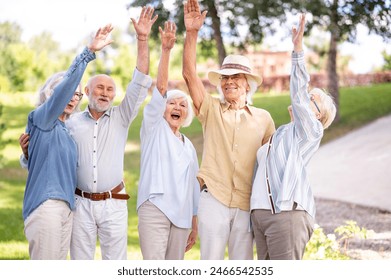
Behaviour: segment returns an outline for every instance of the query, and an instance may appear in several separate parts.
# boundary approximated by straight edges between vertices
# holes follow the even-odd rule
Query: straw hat
[[[232,75],[242,73],[253,78],[259,85],[262,83],[262,77],[253,73],[249,59],[247,57],[240,55],[228,55],[224,60],[220,70],[213,70],[208,73],[208,78],[211,83],[216,86],[220,84],[220,75]]]

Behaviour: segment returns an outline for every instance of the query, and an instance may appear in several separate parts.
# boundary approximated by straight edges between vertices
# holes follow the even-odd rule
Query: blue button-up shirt
[[[29,156],[28,165],[28,175],[24,197],[23,210],[23,218],[25,219],[40,205],[45,201],[49,199],[56,199],[66,201],[69,205],[70,209],[74,209],[74,193],[76,185],[76,170],[77,152],[75,144],[63,122],[58,119],[73,96],[76,89],[80,82],[88,63],[95,58],[95,54],[85,48],[81,54],[76,57],[60,84],[55,87],[52,96],[43,104],[29,114],[26,132],[30,134],[28,152]]]

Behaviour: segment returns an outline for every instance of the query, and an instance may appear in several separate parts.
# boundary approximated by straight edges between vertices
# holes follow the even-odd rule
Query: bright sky
[[[131,17],[137,18],[139,11],[138,9],[127,10],[126,6],[131,0],[1,0],[0,5],[0,22],[11,21],[18,23],[23,29],[22,39],[26,40],[46,30],[53,34],[53,39],[61,43],[62,49],[69,49],[77,46],[79,42],[88,35],[95,32],[97,28],[106,24],[111,23],[125,30],[130,22]],[[368,37],[366,27],[360,27],[358,34],[358,44],[355,45],[344,43],[341,49],[342,54],[350,54],[354,56],[350,66],[355,73],[364,73],[370,71],[375,67],[382,65],[383,61],[381,53],[385,48],[391,54],[391,44],[384,44],[379,36],[372,35]],[[279,50],[290,50],[291,43],[284,44],[276,41],[275,46],[279,46]],[[268,38],[268,40],[273,45],[273,38]],[[172,4],[172,0],[164,0]]]

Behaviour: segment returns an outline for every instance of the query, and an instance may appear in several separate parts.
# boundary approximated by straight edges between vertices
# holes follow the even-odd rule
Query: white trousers
[[[66,260],[69,251],[72,227],[73,213],[65,201],[49,199],[47,200],[31,213],[24,222],[24,232],[29,244],[29,251],[30,259],[37,260]]]
[[[205,190],[201,192],[198,210],[198,225],[200,242],[201,260],[224,260],[226,246],[228,245],[228,251],[229,259],[234,260],[250,260],[254,259],[253,252],[253,234],[250,230],[250,213],[237,208],[231,208],[224,205],[217,200],[208,192]]]
[[[72,235],[70,251],[71,259],[76,260],[93,260],[95,256],[96,245],[98,237],[100,243],[102,258],[104,260],[127,260],[127,240],[128,218],[127,200],[110,199],[99,201],[93,201],[76,195],[76,209],[74,214],[74,218]]]
[[[138,226],[140,246],[144,260],[183,260],[188,238],[191,230],[177,227],[170,221],[162,211],[149,201],[145,201],[138,209]]]

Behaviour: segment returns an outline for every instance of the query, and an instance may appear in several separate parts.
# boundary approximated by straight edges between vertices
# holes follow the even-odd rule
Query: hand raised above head
[[[174,47],[176,40],[176,27],[175,23],[171,21],[167,21],[164,25],[164,31],[159,25],[159,29],[161,40],[162,49],[165,50],[170,50]]]
[[[188,1],[184,3],[184,22],[186,29],[187,32],[192,31],[198,31],[202,26],[205,20],[206,15],[208,11],[205,11],[201,13],[200,10],[199,4],[197,0],[188,0]]]
[[[92,39],[88,47],[93,53],[102,49],[113,42],[114,41],[109,38],[110,34],[113,29],[112,25],[111,24],[107,24],[107,25],[98,29],[95,35]]]
[[[304,33],[305,21],[305,13],[301,13],[299,17],[299,21],[298,28],[294,26],[293,28],[292,26],[292,41],[294,45],[294,51],[297,52],[302,51],[303,44],[302,41]]]
[[[158,17],[156,14],[153,18],[154,8],[149,6],[147,7],[144,6],[141,11],[138,21],[137,21],[133,18],[131,18],[131,20],[135,29],[137,34],[137,38],[142,41],[147,39],[151,31],[151,29]]]

